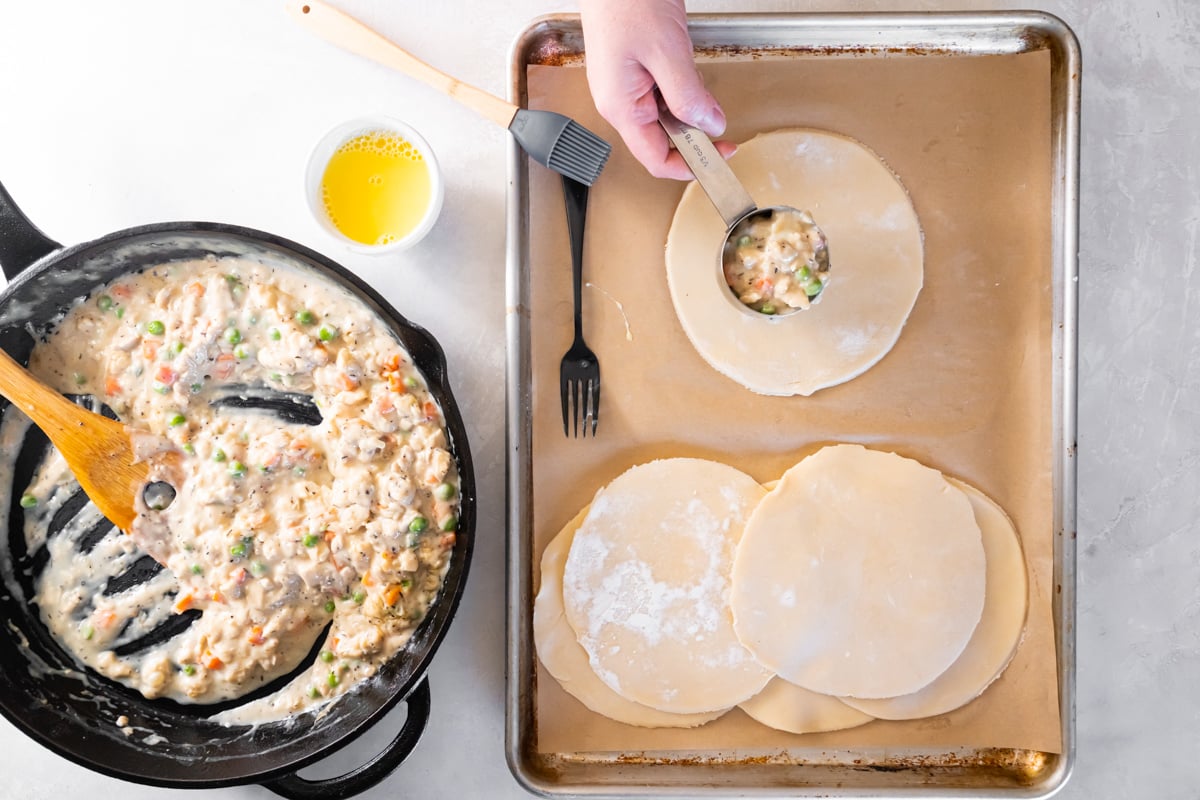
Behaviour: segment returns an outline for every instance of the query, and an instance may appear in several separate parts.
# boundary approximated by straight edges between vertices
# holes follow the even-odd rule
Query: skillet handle
[[[384,779],[402,763],[415,747],[428,721],[430,708],[430,692],[427,677],[412,690],[406,699],[408,716],[402,728],[387,747],[365,764],[343,775],[332,778],[311,780],[300,777],[296,772],[261,784],[274,793],[290,800],[345,800],[369,789]]]
[[[2,184],[0,184],[0,266],[6,278],[11,281],[28,267],[46,255],[61,248],[61,245],[43,234],[22,212]]]

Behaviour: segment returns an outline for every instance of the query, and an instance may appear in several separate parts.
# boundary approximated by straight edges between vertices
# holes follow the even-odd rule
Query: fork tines
[[[600,400],[600,380],[597,363],[597,373],[593,378],[575,377],[568,377],[565,371],[560,374],[560,389],[564,434],[568,436],[572,435],[572,420],[574,424],[573,436],[579,437],[582,419],[582,434],[585,439],[588,434],[588,424],[590,420],[591,434],[595,438],[598,422],[598,412]]]

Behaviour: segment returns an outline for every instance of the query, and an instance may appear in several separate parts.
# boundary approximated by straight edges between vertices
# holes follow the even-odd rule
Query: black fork
[[[570,436],[573,422],[574,435],[579,436],[581,426],[585,438],[590,420],[592,437],[596,432],[600,399],[600,366],[596,356],[584,341],[582,326],[582,277],[585,221],[589,190],[587,185],[564,176],[562,179],[571,250],[573,282],[574,316],[574,339],[570,348],[563,357],[560,368],[560,389],[564,434]]]

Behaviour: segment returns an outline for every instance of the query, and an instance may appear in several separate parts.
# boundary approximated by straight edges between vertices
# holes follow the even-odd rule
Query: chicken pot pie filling
[[[79,489],[61,457],[51,449],[21,497],[29,553],[45,546],[48,564],[37,577],[35,600],[52,635],[83,663],[149,697],[205,704],[239,698],[299,668],[321,640],[315,659],[282,688],[222,716],[228,722],[280,719],[341,695],[376,670],[406,643],[438,593],[456,542],[460,486],[441,410],[405,349],[381,319],[340,288],[308,273],[246,259],[212,259],[163,265],[119,279],[71,309],[31,357],[30,370],[63,392],[98,397],[125,422],[159,439],[156,449],[179,451],[178,460],[155,462],[151,474],[176,488],[174,500],[164,509],[143,507],[129,537],[120,534],[89,505],[59,530],[56,515]],[[304,424],[272,410],[221,406],[219,397],[248,395],[310,397],[320,413],[320,424]],[[143,637],[162,637],[164,623],[182,630],[149,647]],[[28,426],[22,414],[9,413],[5,424]]]

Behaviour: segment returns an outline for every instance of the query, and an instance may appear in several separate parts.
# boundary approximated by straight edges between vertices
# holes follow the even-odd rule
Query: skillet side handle
[[[43,234],[22,212],[2,184],[0,184],[0,266],[6,278],[11,281],[28,267],[43,257],[56,250],[61,249],[61,245]]]
[[[414,688],[406,699],[408,716],[402,728],[386,748],[363,765],[343,775],[327,779],[308,780],[292,773],[261,785],[288,800],[344,800],[359,794],[376,785],[399,767],[415,747],[428,721],[430,709],[430,692],[427,677]]]

